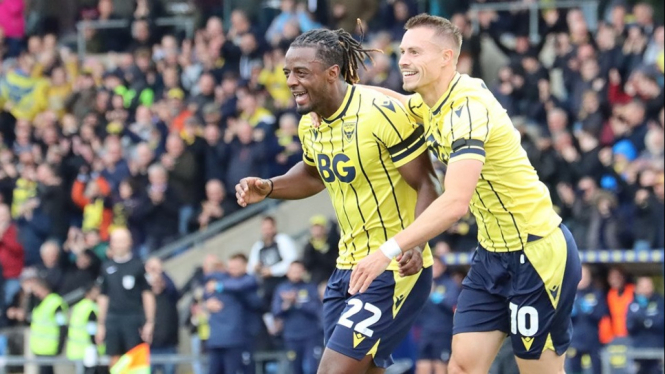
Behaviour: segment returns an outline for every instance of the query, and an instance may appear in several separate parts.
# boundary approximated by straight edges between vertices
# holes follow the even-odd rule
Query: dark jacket
[[[253,340],[256,319],[253,311],[254,307],[258,307],[258,295],[255,299],[251,296],[257,293],[258,283],[254,277],[246,275],[237,279],[223,273],[216,273],[209,276],[208,280],[215,279],[218,283],[218,288],[216,292],[204,294],[204,301],[215,297],[223,304],[223,308],[218,312],[210,313],[209,319],[210,331],[210,336],[206,343],[207,348],[224,348],[243,347]]]
[[[665,332],[665,322],[664,324],[665,310],[664,301],[662,296],[655,294],[650,298],[640,297],[636,295],[635,299],[628,308],[626,324],[629,334],[633,341],[634,348],[663,348],[665,345],[663,339],[663,335]]]
[[[311,239],[304,248],[303,261],[311,276],[311,281],[316,284],[326,281],[330,277],[336,266],[336,261],[339,251],[339,237],[335,232],[328,235],[325,242],[321,242],[315,241]]]
[[[144,223],[144,228],[146,236],[153,237],[169,237],[175,235],[178,231],[178,224],[180,203],[178,197],[170,186],[164,192],[164,198],[162,202],[156,205],[152,201],[147,194],[143,196],[141,201],[134,211],[131,218]]]
[[[577,291],[572,313],[573,335],[571,343],[571,347],[580,352],[588,352],[598,350],[602,347],[599,338],[599,324],[602,318],[609,315],[609,310],[603,293],[600,290],[590,287],[585,289]]]
[[[433,280],[433,287],[429,297],[418,319],[418,324],[422,329],[423,336],[430,336],[445,335],[447,339],[452,339],[452,333],[453,317],[459,294],[461,290],[459,284],[446,274],[445,274]]]
[[[283,334],[284,339],[289,340],[303,340],[312,338],[322,333],[322,323],[321,319],[322,311],[322,302],[319,297],[316,284],[303,282],[295,283],[287,281],[278,286],[274,293],[272,307],[272,312],[274,316],[284,321]],[[281,295],[285,292],[295,292],[296,298],[294,303],[285,309],[284,300]]]

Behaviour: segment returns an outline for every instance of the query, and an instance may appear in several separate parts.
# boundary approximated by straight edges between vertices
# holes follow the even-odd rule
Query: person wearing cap
[[[336,266],[336,261],[339,250],[338,246],[339,236],[336,229],[329,229],[329,221],[325,215],[316,215],[310,218],[310,239],[304,248],[303,259],[304,266],[309,272],[311,276],[311,281],[316,284],[327,281],[334,270]]]
[[[168,91],[166,97],[170,108],[173,114],[174,119],[171,123],[170,127],[170,131],[179,133],[184,127],[186,120],[191,117],[194,113],[188,109],[185,105],[184,100],[185,95],[182,89],[178,88],[173,88]]]

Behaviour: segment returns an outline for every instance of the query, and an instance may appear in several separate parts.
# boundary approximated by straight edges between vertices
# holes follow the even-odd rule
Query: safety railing
[[[476,3],[470,6],[471,12],[490,11],[529,11],[529,37],[532,43],[536,43],[540,41],[539,24],[539,11],[549,9],[559,9],[578,8],[582,9],[587,19],[589,29],[592,31],[596,30],[598,21],[598,13],[599,1],[595,0],[559,1],[544,1],[533,0],[529,1],[512,1],[506,2]],[[478,17],[472,17],[474,29],[479,30]]]
[[[77,30],[77,45],[78,55],[81,60],[85,57],[87,50],[86,30],[92,29],[96,30],[109,29],[125,29],[131,26],[131,20],[125,19],[119,19],[115,20],[86,20],[78,22],[76,26]],[[154,21],[154,25],[158,27],[173,27],[180,28],[184,30],[188,38],[192,38],[194,36],[195,28],[195,21],[193,17],[181,17],[159,18]]]
[[[602,374],[614,374],[620,372],[624,373],[626,369],[630,370],[632,363],[636,360],[664,360],[664,353],[662,349],[638,349],[627,347],[621,352],[621,360],[625,365],[618,367],[612,363],[616,358],[617,353],[606,349],[601,352],[602,364]],[[85,368],[82,361],[72,361],[62,356],[46,357],[0,356],[0,374],[7,374],[8,367],[24,367],[28,365],[39,365],[74,368],[67,371],[73,374],[84,374]],[[268,361],[276,364],[276,374],[290,374],[290,363],[285,352],[279,351],[273,352],[258,352],[254,354],[255,368],[256,374],[265,374],[264,366]],[[207,356],[177,355],[151,355],[150,360],[153,365],[167,364],[180,365],[192,365],[207,362]],[[406,361],[399,361],[385,373],[398,374],[404,372],[400,369],[410,366]],[[100,358],[99,365],[108,365],[109,357],[105,356]]]
[[[579,251],[581,262],[595,264],[649,264],[662,263],[665,258],[665,249],[654,249],[652,250],[643,250],[639,251],[629,250],[595,250]],[[443,261],[448,265],[470,265],[473,256],[473,252],[463,253],[449,253],[443,256]]]
[[[157,257],[161,259],[166,259],[172,256],[177,252],[194,248],[201,245],[207,240],[231,227],[267,210],[275,207],[281,202],[269,199],[257,204],[251,205],[236,212],[208,226],[205,230],[187,235],[165,246],[151,254],[151,257]]]

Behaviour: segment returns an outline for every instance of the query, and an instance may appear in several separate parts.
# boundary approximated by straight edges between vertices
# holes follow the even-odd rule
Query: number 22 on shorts
[[[370,327],[381,319],[382,311],[374,305],[370,303],[364,303],[358,299],[352,299],[347,302],[350,307],[347,311],[342,314],[338,322],[339,325],[352,329],[359,334],[354,334],[354,349],[366,337],[373,337],[374,331]],[[361,311],[363,309],[371,313],[372,315],[365,319],[355,324],[349,319]]]

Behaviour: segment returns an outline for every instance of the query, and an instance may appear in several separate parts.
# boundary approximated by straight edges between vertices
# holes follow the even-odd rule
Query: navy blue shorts
[[[514,352],[517,357],[524,359],[539,359],[542,352],[546,349],[554,350],[560,356],[568,350],[572,336],[571,313],[577,287],[581,277],[581,265],[577,248],[571,233],[565,226],[561,226],[544,238],[534,237],[530,238],[523,251],[505,252],[490,252],[479,246],[473,258],[471,268],[463,283],[454,320],[453,334],[473,332],[502,331],[510,335]]]
[[[386,368],[392,364],[391,353],[407,335],[429,296],[432,282],[432,269],[429,267],[410,277],[400,277],[398,272],[386,271],[374,280],[368,290],[363,293],[352,296],[348,294],[351,271],[336,269],[330,277],[324,297],[323,306],[324,340],[326,347],[356,360],[361,360],[368,355],[372,355],[376,366]]]
[[[438,361],[449,362],[451,353],[452,336],[440,333],[439,335],[422,335],[418,344],[418,360]]]

